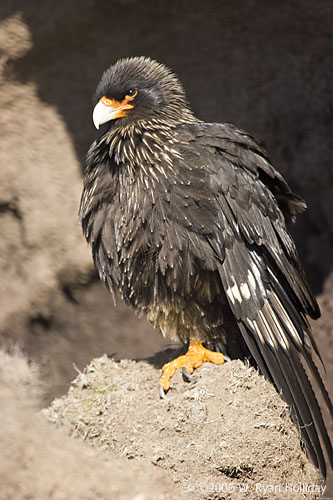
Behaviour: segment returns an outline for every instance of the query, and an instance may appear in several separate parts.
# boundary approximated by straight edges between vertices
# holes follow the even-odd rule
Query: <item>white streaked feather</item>
[[[263,345],[265,345],[266,342],[256,321],[257,320],[253,320],[252,323],[260,340]],[[250,320],[247,321],[250,322]]]
[[[300,338],[299,334],[296,329],[293,323],[287,314],[279,298],[275,293],[276,292],[272,292],[273,299],[274,299],[280,308],[280,309],[284,311],[285,314],[288,318],[289,319],[288,324],[288,328],[289,332],[294,338],[297,344],[298,343],[300,345],[304,344],[303,343],[302,339]]]
[[[247,283],[241,283],[240,288],[240,290],[244,298],[248,300],[249,298],[250,300],[251,295],[249,287]]]
[[[257,285],[256,286],[256,281],[251,271],[249,269],[248,271],[248,281],[252,289],[255,290],[255,289]]]
[[[237,284],[232,285],[234,286],[228,288],[226,292],[233,304],[235,303],[235,299],[236,300],[240,303],[242,302],[242,299],[239,288],[238,288]]]
[[[289,348],[289,343],[282,326],[279,320],[268,301],[266,301],[265,305],[278,331],[280,335],[280,338],[276,339],[279,341],[280,346],[281,346],[286,350],[290,349]]]
[[[277,345],[275,337],[264,315],[262,310],[260,310],[258,314],[265,327],[265,329],[266,337],[270,346],[276,350],[277,349]]]

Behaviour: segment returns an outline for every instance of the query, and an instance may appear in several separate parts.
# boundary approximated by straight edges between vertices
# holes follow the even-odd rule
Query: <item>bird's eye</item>
[[[131,98],[133,99],[138,93],[139,92],[135,89],[129,89],[126,94],[126,98],[130,97]]]

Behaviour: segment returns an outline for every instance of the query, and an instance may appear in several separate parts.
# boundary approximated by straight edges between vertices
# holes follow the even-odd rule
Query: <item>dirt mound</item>
[[[127,360],[116,362],[105,356],[94,360],[74,381],[67,395],[54,401],[48,409],[43,411],[49,420],[59,427],[65,428],[70,435],[82,439],[99,449],[111,451],[117,455],[127,457],[129,464],[144,460],[153,464],[159,469],[165,469],[186,497],[194,500],[215,499],[250,500],[277,499],[294,500],[319,498],[320,487],[316,471],[308,461],[301,448],[297,432],[290,420],[288,409],[271,385],[255,370],[239,361],[228,362],[221,368],[208,363],[196,371],[197,383],[184,384],[180,372],[172,379],[172,387],[165,400],[159,400],[157,383],[160,371],[153,365],[161,365],[161,357],[139,362]]]

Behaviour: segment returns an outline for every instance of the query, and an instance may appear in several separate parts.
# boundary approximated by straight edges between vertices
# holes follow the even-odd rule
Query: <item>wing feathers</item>
[[[324,385],[310,353],[312,347],[317,350],[313,339],[300,301],[295,299],[293,290],[286,279],[284,289],[276,275],[282,275],[278,267],[273,272],[273,262],[269,254],[256,245],[252,245],[236,236],[230,247],[225,249],[225,259],[219,272],[231,308],[237,318],[240,329],[247,344],[262,371],[272,379],[290,407],[293,418],[299,427],[311,457],[324,476],[327,472],[319,434],[330,461],[332,462],[332,448],[314,391],[303,367],[301,359],[305,361],[312,372],[329,410],[332,411],[332,405]]]

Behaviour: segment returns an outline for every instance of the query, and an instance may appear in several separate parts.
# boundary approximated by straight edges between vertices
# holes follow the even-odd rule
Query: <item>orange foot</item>
[[[176,358],[170,362],[163,365],[162,370],[163,374],[159,381],[161,398],[165,397],[164,391],[167,391],[170,387],[170,381],[177,369],[182,368],[186,370],[187,374],[192,374],[194,369],[200,367],[203,363],[208,361],[215,364],[224,364],[224,357],[222,353],[214,352],[207,349],[200,343],[191,343],[186,354]]]

